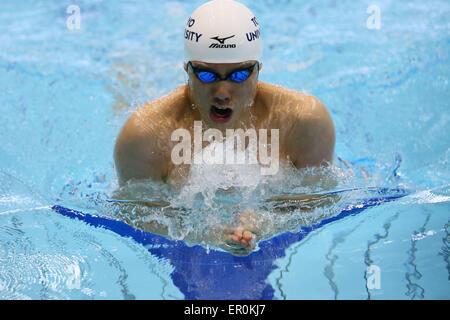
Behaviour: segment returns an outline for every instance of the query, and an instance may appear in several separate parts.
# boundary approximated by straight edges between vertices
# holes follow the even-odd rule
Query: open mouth
[[[217,123],[224,123],[228,122],[231,118],[233,113],[233,110],[229,108],[225,108],[219,107],[212,105],[210,111],[210,116],[213,121]]]

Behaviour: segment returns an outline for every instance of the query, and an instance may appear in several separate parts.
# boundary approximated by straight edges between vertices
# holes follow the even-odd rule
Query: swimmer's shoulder
[[[179,115],[185,108],[184,88],[181,86],[169,94],[158,99],[153,100],[136,109],[126,122],[118,136],[115,146],[114,156],[121,183],[131,178],[151,178],[155,180],[163,180],[169,170],[167,165],[170,155],[170,151],[171,135],[173,131],[179,124]]]
[[[167,134],[170,137],[171,132],[176,128],[180,127],[180,122],[183,117],[183,113],[185,113],[187,100],[185,93],[185,86],[180,86],[170,93],[157,99],[149,101],[135,110],[128,119],[123,127],[121,134],[123,136],[132,136],[142,138],[155,136],[158,136],[164,140],[167,140]]]
[[[260,83],[259,87],[262,96],[265,103],[270,105],[271,121],[270,125],[271,127],[280,129],[280,139],[285,152],[297,167],[302,167],[319,165],[324,161],[330,162],[334,151],[335,139],[335,128],[331,117],[326,107],[317,97],[295,90],[288,89],[280,86],[264,83]]]
[[[184,85],[177,88],[172,92],[157,99],[152,100],[137,108],[128,119],[125,124],[119,137],[124,139],[128,137],[136,139],[145,139],[146,136],[157,136],[165,140],[175,128],[179,127],[181,119],[187,108],[186,106],[188,99],[186,96],[186,86]]]
[[[271,111],[277,113],[296,118],[318,117],[326,116],[328,113],[327,109],[323,103],[315,96],[301,92],[301,91],[289,89],[284,87],[272,84],[261,82],[258,83],[258,88],[260,95],[264,97],[265,103],[272,106]]]
[[[180,126],[179,122],[185,117],[190,108],[187,108],[188,103],[187,88],[185,84],[177,88],[170,93],[157,99],[149,101],[137,109],[133,114],[133,116],[144,122],[146,127],[151,126],[146,130],[158,130],[162,127],[169,128]]]

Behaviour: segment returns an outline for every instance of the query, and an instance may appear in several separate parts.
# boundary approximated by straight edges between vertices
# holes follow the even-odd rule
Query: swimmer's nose
[[[218,85],[213,94],[214,103],[217,103],[221,105],[228,105],[231,101],[232,96],[231,94],[231,90],[223,83],[222,83]]]

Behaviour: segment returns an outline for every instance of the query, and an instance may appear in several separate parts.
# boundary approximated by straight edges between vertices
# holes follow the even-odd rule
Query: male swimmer
[[[172,150],[177,142],[171,140],[172,133],[178,129],[188,130],[194,136],[194,123],[201,122],[203,128],[217,129],[225,135],[226,129],[277,129],[279,133],[279,163],[300,168],[324,166],[332,163],[335,143],[335,131],[332,119],[326,108],[316,97],[270,84],[257,81],[262,67],[262,45],[260,27],[255,16],[247,7],[233,0],[213,0],[199,7],[188,20],[184,34],[185,61],[184,68],[188,76],[188,83],[179,87],[167,96],[147,103],[134,112],[124,126],[117,139],[114,154],[115,164],[120,186],[125,185],[128,181],[147,179],[177,184],[188,176],[190,165],[186,164],[175,165],[171,156]],[[239,220],[241,225],[227,235],[228,239],[238,245],[253,247],[256,237],[254,227],[255,218],[247,210]],[[249,220],[254,221],[250,228]]]

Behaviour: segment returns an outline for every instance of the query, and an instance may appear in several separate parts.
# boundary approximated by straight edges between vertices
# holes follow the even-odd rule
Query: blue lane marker
[[[99,216],[91,215],[57,205],[51,207],[54,211],[65,216],[83,221],[90,225],[110,230],[124,237],[130,237],[147,248],[149,252],[159,258],[167,259],[174,268],[171,277],[174,283],[184,295],[186,300],[270,300],[274,298],[274,289],[265,281],[271,272],[276,268],[275,261],[285,256],[285,250],[291,245],[301,240],[312,231],[332,222],[350,215],[355,215],[370,207],[401,198],[409,193],[402,189],[391,189],[384,188],[376,190],[379,196],[368,199],[354,205],[350,205],[343,209],[338,215],[320,222],[310,227],[301,227],[298,233],[287,232],[270,239],[259,243],[259,250],[246,257],[237,257],[223,251],[210,249],[208,253],[205,247],[198,245],[189,248],[183,241],[172,241],[158,235],[135,229],[121,221]]]

